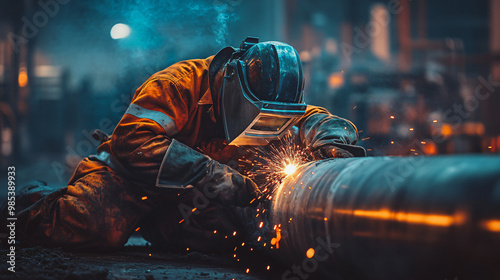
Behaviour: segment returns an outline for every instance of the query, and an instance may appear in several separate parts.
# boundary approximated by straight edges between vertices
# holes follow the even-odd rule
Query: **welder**
[[[80,162],[66,187],[54,191],[40,182],[26,187],[17,197],[17,239],[26,245],[52,246],[79,249],[111,249],[123,246],[134,231],[138,231],[150,242],[170,249],[219,250],[233,248],[240,222],[233,208],[256,205],[263,196],[256,183],[243,174],[237,160],[248,155],[248,147],[272,143],[291,130],[298,144],[309,152],[313,159],[336,157],[364,156],[364,149],[355,145],[358,138],[357,128],[349,121],[335,116],[323,108],[305,105],[303,94],[304,83],[302,65],[296,50],[289,45],[279,42],[259,42],[257,38],[248,37],[238,48],[226,47],[210,58],[183,61],[153,75],[137,90],[127,110],[111,136],[96,132],[102,143],[97,150],[97,154],[85,158]]]

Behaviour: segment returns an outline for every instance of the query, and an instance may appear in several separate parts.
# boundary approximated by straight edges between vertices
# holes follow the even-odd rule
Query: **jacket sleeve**
[[[183,91],[181,95],[175,84],[169,80],[153,78],[144,84],[136,93],[129,107],[113,133],[111,140],[111,152],[125,170],[140,178],[143,183],[154,183],[164,157],[172,138],[184,127],[188,119],[192,97],[189,91]]]
[[[308,105],[304,116],[298,121],[297,126],[299,129],[300,140],[305,147],[310,150],[314,150],[324,145],[328,145],[329,144],[338,146],[350,151],[350,147],[355,145],[358,140],[358,131],[354,124],[348,120],[332,115],[325,109],[321,107],[313,106]],[[356,147],[353,149],[357,149],[361,147]]]

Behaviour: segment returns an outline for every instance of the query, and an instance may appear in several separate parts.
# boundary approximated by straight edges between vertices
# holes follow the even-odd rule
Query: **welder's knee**
[[[124,245],[127,241],[129,237],[134,231],[139,221],[151,208],[138,196],[124,179],[110,172],[96,172],[87,175],[80,179],[74,185],[68,186],[68,190],[64,200],[60,202],[61,213],[65,213],[67,223],[73,236],[81,236],[81,238],[88,238],[87,245],[93,247],[97,247],[102,246],[112,248],[118,248]]]

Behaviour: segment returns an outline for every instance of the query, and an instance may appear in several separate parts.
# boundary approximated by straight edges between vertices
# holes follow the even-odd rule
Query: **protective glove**
[[[201,191],[206,197],[226,206],[243,206],[256,205],[258,200],[262,195],[256,184],[252,180],[226,165],[220,163],[203,154],[202,154],[179,142],[173,139],[167,151],[161,166],[157,179],[157,187],[174,188],[187,188],[194,187]]]
[[[311,151],[311,154],[314,160],[320,160],[330,158],[343,158],[360,157],[364,157],[366,154],[365,150],[361,146],[342,144],[336,143],[334,144],[326,144],[319,147]]]
[[[357,143],[358,135],[357,130],[353,124],[349,121],[329,114],[317,113],[306,118],[300,125],[300,138],[309,151],[314,160],[319,160],[327,158],[331,158],[362,157],[366,156],[366,152],[363,147],[355,145]]]

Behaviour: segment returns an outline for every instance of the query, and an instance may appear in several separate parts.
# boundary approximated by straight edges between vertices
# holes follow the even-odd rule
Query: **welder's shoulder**
[[[208,69],[213,56],[205,59],[196,59],[181,61],[174,64],[161,71],[154,74],[149,80],[166,80],[175,84],[191,83],[195,83],[204,77],[202,76],[208,75]]]

